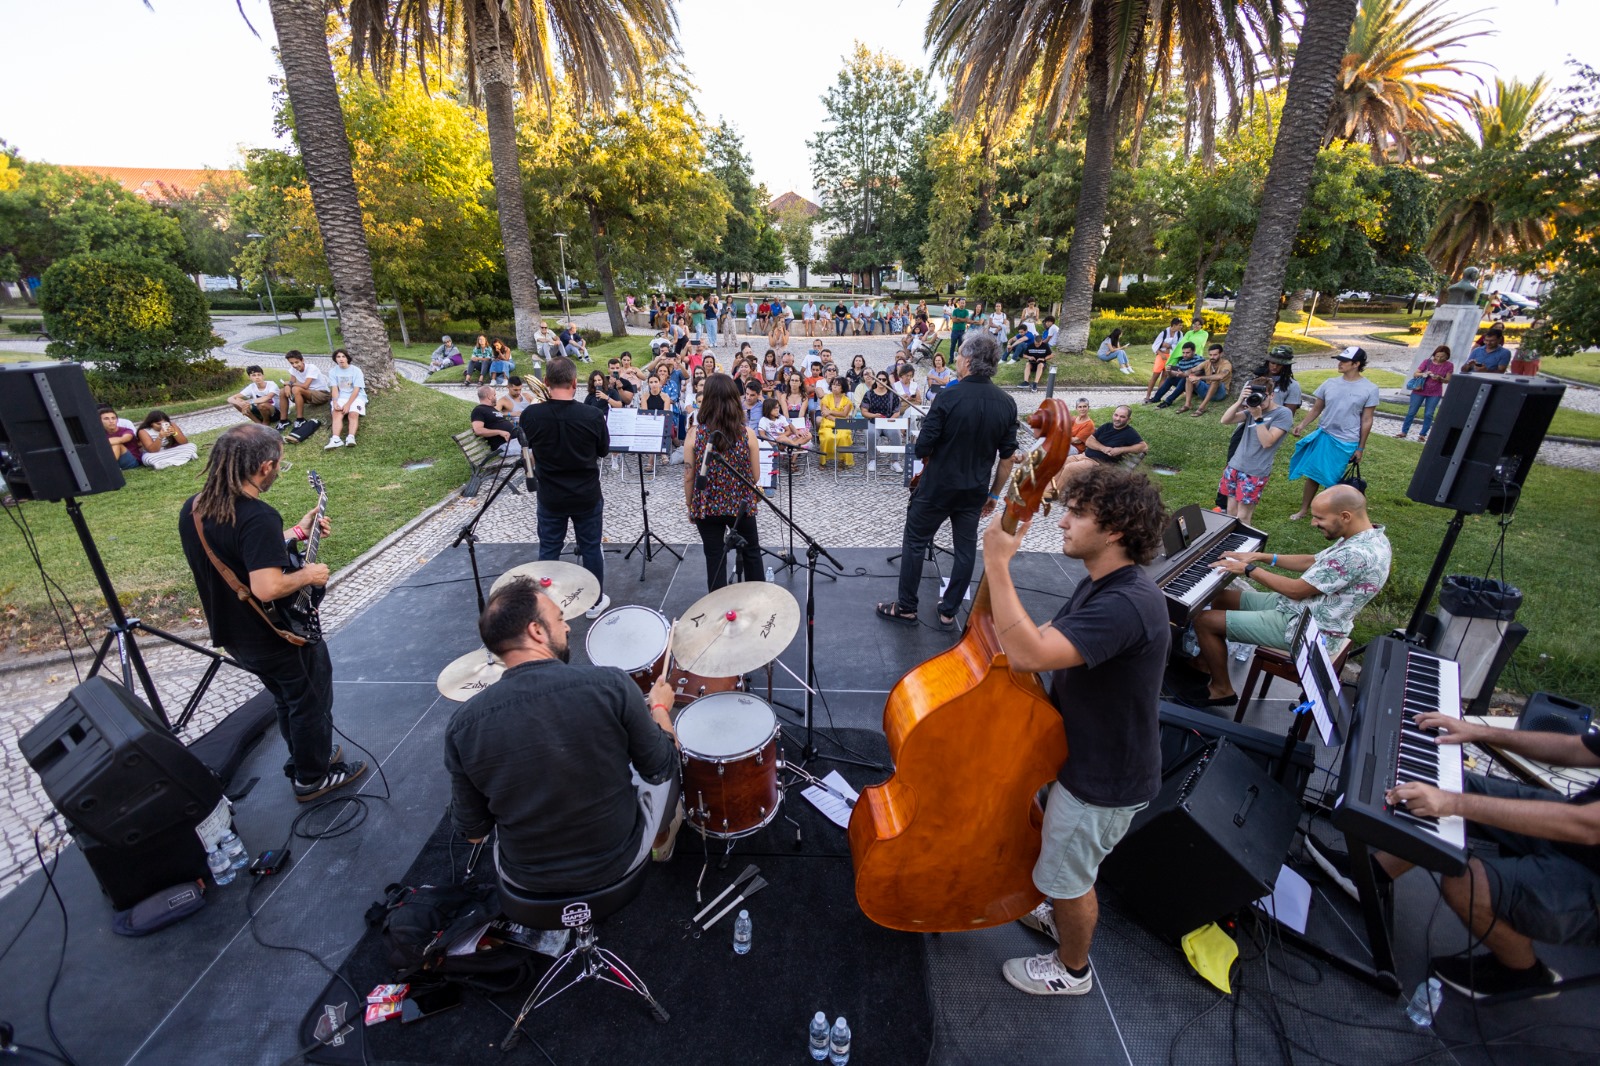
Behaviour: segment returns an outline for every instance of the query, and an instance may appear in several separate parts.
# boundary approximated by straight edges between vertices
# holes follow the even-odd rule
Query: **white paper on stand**
[[[1312,894],[1309,882],[1286,865],[1280,868],[1280,873],[1271,894],[1255,901],[1256,906],[1299,934],[1305,934]]]
[[[949,577],[942,577],[940,587],[940,596],[942,597],[948,587],[950,579]],[[971,585],[970,581],[962,599],[971,601]]]
[[[849,822],[851,811],[850,805],[836,795],[812,784],[801,792],[807,800],[839,827],[846,828]],[[859,793],[836,771],[832,771],[823,779],[824,783],[837,792],[849,798],[852,803],[858,799]]]

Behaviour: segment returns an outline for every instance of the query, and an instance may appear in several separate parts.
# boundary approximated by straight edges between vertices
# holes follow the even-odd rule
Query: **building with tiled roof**
[[[106,178],[116,182],[129,192],[153,204],[166,203],[193,198],[206,184],[216,182],[229,186],[243,182],[242,172],[230,170],[167,168],[150,168],[86,165],[67,165],[72,169]]]
[[[768,205],[769,212],[775,215],[780,215],[797,206],[809,217],[818,215],[821,210],[820,206],[790,190],[776,197]]]

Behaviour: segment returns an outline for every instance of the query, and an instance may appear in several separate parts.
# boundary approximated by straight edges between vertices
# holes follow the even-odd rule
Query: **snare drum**
[[[721,691],[695,701],[680,714],[675,725],[682,750],[683,799],[689,823],[706,835],[726,840],[746,836],[764,827],[776,817],[781,799],[777,776],[782,759],[777,744],[779,723],[769,704],[753,695]]]
[[[667,665],[670,626],[666,617],[659,612],[644,606],[628,605],[612,609],[595,620],[585,639],[588,658],[593,665],[620,668],[628,674],[646,696]]]
[[[673,657],[667,678],[674,691],[674,704],[679,707],[684,707],[707,695],[718,693],[743,690],[745,686],[743,676],[725,677],[714,677],[699,675],[685,669]]]

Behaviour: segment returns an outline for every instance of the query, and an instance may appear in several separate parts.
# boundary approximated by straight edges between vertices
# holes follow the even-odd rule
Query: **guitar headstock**
[[[318,495],[319,508],[326,509],[327,495],[325,485],[323,480],[318,472],[311,470],[307,476],[308,482]]]
[[[1066,401],[1055,399],[1045,400],[1027,423],[1044,443],[1018,461],[1012,472],[1005,491],[1005,508],[1000,521],[1007,532],[1014,532],[1018,525],[1030,519],[1039,509],[1051,481],[1064,464],[1071,447],[1073,419]]]

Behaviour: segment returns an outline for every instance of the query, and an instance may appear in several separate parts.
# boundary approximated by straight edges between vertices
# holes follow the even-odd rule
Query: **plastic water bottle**
[[[828,1056],[830,1066],[846,1066],[850,1056],[851,1033],[846,1020],[843,1016],[838,1016],[830,1033]]]
[[[209,869],[215,882],[219,887],[227,885],[235,879],[236,873],[232,867],[225,852],[220,847],[209,851],[207,860]]]
[[[775,577],[774,570],[771,566],[768,566],[765,571],[765,580],[769,583],[773,582]]]
[[[1407,1016],[1416,1027],[1425,1029],[1431,1027],[1435,1016],[1442,1002],[1442,984],[1438,978],[1430,976],[1418,986],[1406,1009]]]
[[[823,1011],[817,1011],[811,1021],[809,1029],[809,1049],[811,1058],[816,1061],[822,1061],[828,1059],[829,1049],[830,1029]]]
[[[751,950],[752,930],[752,923],[747,910],[741,909],[734,925],[733,936],[733,948],[736,954],[747,954]]]
[[[1246,643],[1236,642],[1231,642],[1230,647],[1234,659],[1239,662],[1245,662],[1249,661],[1252,655],[1254,646]]]
[[[236,871],[246,868],[250,863],[249,855],[238,835],[234,832],[230,831],[219,840],[218,847],[228,858],[231,868]]]

